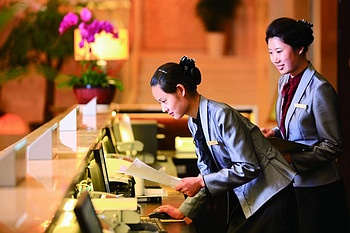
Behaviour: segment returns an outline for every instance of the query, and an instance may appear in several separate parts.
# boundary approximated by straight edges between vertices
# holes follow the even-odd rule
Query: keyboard
[[[153,226],[157,227],[159,233],[167,233],[167,231],[165,227],[162,222],[161,222],[159,218],[155,218],[143,217],[142,219],[141,217],[140,223],[144,223],[153,225]]]
[[[144,187],[147,188],[161,189],[161,187],[159,183],[157,182],[145,179],[144,180]]]

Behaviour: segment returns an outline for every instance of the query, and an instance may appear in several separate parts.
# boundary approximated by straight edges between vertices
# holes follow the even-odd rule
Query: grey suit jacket
[[[311,150],[291,154],[294,166],[298,173],[293,186],[300,187],[306,187],[322,185],[330,183],[338,180],[342,177],[336,162],[336,158],[342,154],[343,148],[343,144],[338,106],[337,97],[336,93],[330,83],[315,70],[311,62],[303,74],[300,82],[287,113],[285,121],[286,135],[286,139],[312,146]],[[284,85],[288,80],[289,74],[280,76],[278,87],[278,96],[276,104],[276,117],[278,125],[280,125],[283,98],[280,93]],[[274,128],[276,136],[282,137],[279,128]]]
[[[290,184],[296,174],[284,159],[282,155],[271,145],[261,133],[259,128],[253,124],[236,110],[225,104],[209,100],[202,96],[201,97],[199,109],[201,121],[206,141],[216,164],[215,168],[209,167],[204,163],[201,152],[196,147],[196,152],[198,159],[197,163],[204,180],[206,186],[206,190],[201,190],[196,196],[186,199],[184,203],[179,208],[182,213],[191,218],[195,217],[198,212],[209,196],[214,196],[218,194],[229,190],[233,190],[238,198],[246,218],[250,217],[254,213],[268,200],[278,192]],[[193,119],[190,118],[188,124],[193,137],[196,133],[197,125],[193,123]]]

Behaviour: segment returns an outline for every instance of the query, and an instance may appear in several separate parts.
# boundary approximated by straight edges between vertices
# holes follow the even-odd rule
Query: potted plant
[[[80,64],[82,68],[82,72],[79,76],[75,75],[61,75],[57,81],[59,82],[58,87],[66,87],[73,88],[74,93],[77,100],[79,104],[85,104],[89,101],[96,96],[98,97],[97,102],[99,104],[108,104],[112,102],[114,97],[117,90],[124,91],[124,86],[122,81],[110,75],[104,71],[103,66],[99,65],[97,60],[86,61],[81,61]]]
[[[43,75],[46,84],[44,102],[44,120],[45,122],[51,119],[53,115],[52,108],[54,104],[55,90],[55,80],[65,61],[73,55],[73,39],[68,34],[60,37],[57,28],[64,15],[60,11],[62,4],[60,0],[48,0],[46,4],[38,9],[29,8],[22,11],[23,17],[19,19],[17,23],[12,29],[0,49],[0,85],[8,81],[25,75],[30,72],[33,66],[36,72]],[[15,12],[26,3],[21,2],[12,6],[11,3],[9,9],[4,8],[1,14],[5,17],[6,13]],[[18,7],[15,9],[12,7]]]
[[[208,52],[212,55],[219,56],[223,54],[224,45],[225,39],[225,31],[229,22],[234,16],[234,9],[238,4],[240,0],[199,0],[196,6],[196,13],[201,19],[208,34]],[[220,44],[212,44],[218,42],[212,42],[214,41],[219,41]]]
[[[73,88],[79,104],[85,104],[97,95],[97,104],[109,104],[113,99],[116,89],[121,91],[124,89],[122,81],[110,76],[104,69],[104,66],[100,65],[98,60],[90,59],[93,58],[93,53],[91,45],[95,40],[95,36],[103,31],[113,35],[113,37],[118,38],[118,34],[116,30],[112,25],[112,24],[106,21],[100,21],[92,18],[92,12],[86,7],[81,10],[80,16],[72,12],[67,13],[60,24],[59,31],[62,36],[67,30],[77,27],[80,30],[81,40],[78,47],[82,48],[87,44],[89,49],[86,55],[89,59],[80,61],[82,71],[79,76],[73,75],[67,75],[63,77],[68,77],[68,79],[58,84],[59,87],[67,86]]]

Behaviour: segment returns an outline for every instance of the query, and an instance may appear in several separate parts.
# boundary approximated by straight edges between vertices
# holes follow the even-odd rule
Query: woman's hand
[[[271,129],[261,128],[261,131],[265,137],[271,137],[275,136],[275,134],[274,130]]]
[[[182,219],[186,216],[180,212],[178,208],[173,207],[172,205],[167,204],[165,205],[160,206],[153,211],[155,212],[164,212],[168,214],[170,216],[175,219]]]
[[[158,212],[164,212],[168,214],[170,216],[175,219],[184,219],[185,223],[188,224],[192,223],[192,220],[184,215],[179,209],[172,206],[168,204],[160,206],[153,211]]]
[[[204,183],[202,176],[197,176],[199,177],[189,177],[181,179],[180,183],[175,187],[175,190],[185,194],[191,197],[195,195],[199,192],[199,190],[205,186]]]

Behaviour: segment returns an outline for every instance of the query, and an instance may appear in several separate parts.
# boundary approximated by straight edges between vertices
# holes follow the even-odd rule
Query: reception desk
[[[47,130],[51,128],[56,128],[53,138],[53,145],[52,147],[53,155],[52,159],[32,160],[27,160],[27,166],[26,177],[17,186],[9,187],[0,187],[1,208],[0,209],[0,232],[21,232],[25,233],[50,232],[54,232],[54,221],[58,218],[58,214],[61,210],[63,200],[72,196],[73,189],[84,171],[88,163],[86,156],[91,146],[96,140],[101,132],[101,128],[105,125],[109,117],[109,112],[103,113],[99,113],[95,116],[91,116],[84,120],[81,114],[77,113],[77,130],[60,132],[57,125],[66,115],[78,106],[74,106],[25,137],[28,146]],[[163,198],[163,204],[172,204],[176,206],[180,205],[184,198],[182,194],[176,192],[172,189],[168,188],[168,196]],[[188,225],[183,222],[177,223],[164,223],[170,232],[195,232],[192,224]],[[141,215],[145,216],[156,208],[160,203],[142,203]],[[172,173],[176,171],[172,163],[171,159],[168,159],[167,170]],[[7,174],[1,174],[3,177]]]

